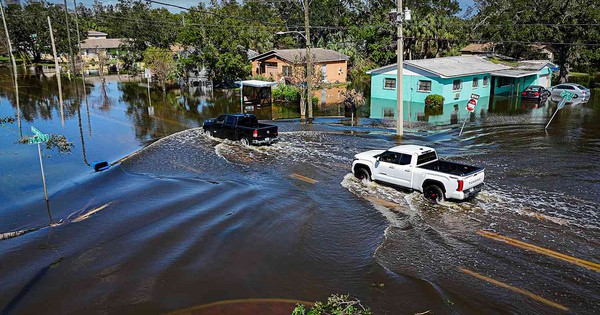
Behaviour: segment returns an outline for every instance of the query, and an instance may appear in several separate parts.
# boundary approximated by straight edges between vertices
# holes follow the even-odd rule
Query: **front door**
[[[234,116],[227,116],[223,125],[223,138],[234,140],[238,140],[236,138],[235,127],[236,117]]]

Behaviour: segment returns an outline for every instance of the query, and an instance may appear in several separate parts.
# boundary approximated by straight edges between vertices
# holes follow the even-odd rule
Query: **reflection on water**
[[[353,294],[378,314],[419,313],[430,311],[435,314],[554,313],[554,307],[473,276],[479,274],[565,306],[574,313],[593,313],[597,307],[600,278],[597,271],[480,236],[495,233],[592,262],[599,262],[600,205],[600,91],[593,91],[590,103],[564,106],[546,132],[543,127],[557,104],[533,105],[497,98],[467,117],[461,104],[448,104],[441,115],[428,114],[428,121],[399,140],[386,128],[342,126],[339,118],[320,118],[313,125],[279,120],[280,141],[271,146],[252,147],[204,136],[198,128],[204,118],[239,109],[239,99],[235,91],[174,90],[166,95],[152,92],[150,107],[144,84],[109,81],[105,87],[92,81],[84,91],[74,81],[65,83],[65,127],[59,121],[55,80],[22,78],[28,111],[22,111],[25,132],[31,124],[48,133],[62,133],[76,145],[69,157],[47,150],[46,169],[54,224],[49,227],[34,147],[14,143],[20,136],[16,125],[9,123],[0,126],[0,200],[0,246],[0,313],[157,313],[227,304],[230,311],[245,314],[225,301],[323,300],[332,293]],[[460,203],[430,204],[421,194],[357,180],[349,173],[354,153],[393,146],[399,143],[432,146],[450,160],[486,167],[486,187],[476,199]],[[9,77],[3,81],[0,117],[16,115]],[[457,126],[437,126],[430,123],[441,116],[450,121],[454,112],[458,121],[472,120],[460,138]],[[129,156],[105,172],[94,173],[88,165],[97,160],[115,161]],[[275,118],[297,115],[290,105],[274,105],[269,111]],[[416,104],[410,115],[416,119],[425,109]],[[333,113],[336,105],[327,105]]]

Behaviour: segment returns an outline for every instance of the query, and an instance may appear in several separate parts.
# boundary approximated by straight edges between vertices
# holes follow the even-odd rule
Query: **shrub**
[[[267,77],[261,74],[258,74],[252,77],[252,79],[256,80],[265,81],[274,82],[273,78],[271,77]]]
[[[287,102],[295,102],[299,101],[300,97],[300,92],[298,88],[290,85],[285,85],[281,84],[272,89],[272,95],[275,100],[281,100]]]
[[[428,115],[439,115],[443,113],[443,111],[444,97],[440,95],[436,94],[431,94],[426,97],[425,102],[425,114]]]
[[[425,106],[426,108],[435,109],[443,108],[444,101],[444,97],[440,95],[436,94],[431,94],[426,97],[425,102]]]
[[[304,305],[297,305],[291,315],[327,315],[331,314],[342,315],[370,315],[371,311],[360,303],[360,301],[354,298],[350,298],[349,295],[333,295],[328,298],[327,302],[317,302],[307,311]]]
[[[582,85],[586,87],[590,87],[591,77],[591,75],[586,73],[577,73],[573,72],[568,75],[568,77],[567,81],[571,83],[576,83]]]

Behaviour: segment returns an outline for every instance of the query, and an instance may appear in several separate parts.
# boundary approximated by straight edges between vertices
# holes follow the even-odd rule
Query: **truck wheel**
[[[245,146],[249,146],[249,142],[247,138],[243,137],[240,140],[241,144]]]
[[[435,184],[432,184],[425,187],[423,193],[426,199],[427,199],[433,202],[439,203],[444,202],[445,198],[443,190],[439,186]]]
[[[360,167],[355,170],[355,177],[360,180],[362,181],[365,180],[368,182],[372,181],[371,180],[371,177],[369,172],[368,171],[368,170],[363,167]]]
[[[205,136],[210,137],[211,136],[211,132],[208,130],[204,130],[203,132]]]

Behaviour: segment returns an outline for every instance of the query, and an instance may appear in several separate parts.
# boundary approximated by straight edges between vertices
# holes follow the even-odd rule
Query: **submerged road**
[[[112,169],[69,186],[52,196],[50,207],[56,222],[48,226],[45,205],[34,203],[4,214],[0,230],[17,234],[0,242],[0,277],[4,286],[0,297],[0,313],[166,313],[188,308],[200,310],[219,301],[305,301],[322,300],[333,293],[352,294],[379,314],[415,314],[429,311],[436,314],[569,313],[593,314],[600,308],[600,228],[598,176],[600,141],[590,142],[590,137],[579,139],[558,129],[546,133],[536,125],[499,125],[473,127],[459,140],[456,129],[437,128],[408,135],[401,143],[433,146],[450,159],[487,167],[486,189],[475,199],[467,202],[431,204],[418,193],[399,190],[373,183],[362,183],[352,176],[349,168],[354,154],[369,149],[390,147],[398,143],[388,134],[328,125],[309,126],[280,122],[280,142],[268,147],[249,147],[204,136],[198,129],[184,131],[162,139],[137,152]]]

